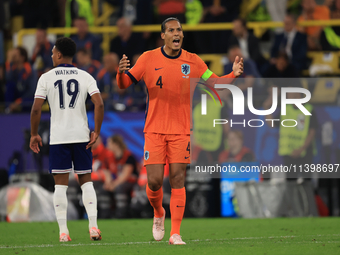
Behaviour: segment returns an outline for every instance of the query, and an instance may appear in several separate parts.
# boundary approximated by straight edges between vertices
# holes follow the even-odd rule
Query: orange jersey
[[[202,59],[195,54],[187,52],[186,50],[181,49],[179,54],[175,57],[168,56],[161,47],[157,49],[145,52],[139,58],[134,66],[129,70],[128,75],[135,84],[143,78],[146,85],[148,94],[146,116],[144,132],[148,132],[164,134],[190,134],[190,78],[199,78],[209,69]]]

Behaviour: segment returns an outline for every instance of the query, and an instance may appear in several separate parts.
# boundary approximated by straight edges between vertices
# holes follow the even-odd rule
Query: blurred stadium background
[[[54,220],[51,195],[54,189],[53,179],[48,173],[49,107],[45,105],[39,132],[43,138],[44,146],[40,155],[34,155],[28,148],[30,129],[29,115],[37,80],[42,73],[52,68],[51,50],[56,39],[60,36],[69,36],[76,41],[78,51],[74,61],[76,66],[87,71],[96,78],[104,100],[106,111],[100,140],[94,148],[93,177],[97,193],[99,218],[149,218],[153,215],[145,193],[146,175],[142,160],[144,140],[143,136],[144,114],[146,103],[145,85],[142,81],[126,90],[119,90],[115,78],[118,62],[124,52],[133,64],[142,52],[162,45],[160,35],[160,24],[166,17],[175,16],[182,21],[185,36],[183,48],[200,56],[217,76],[231,72],[231,63],[236,55],[243,56],[245,60],[244,83],[242,88],[253,87],[258,89],[257,106],[263,106],[268,98],[270,85],[263,81],[275,78],[295,78],[312,93],[311,101],[317,121],[309,128],[314,130],[316,151],[311,153],[309,158],[301,158],[301,163],[316,164],[340,164],[340,150],[340,52],[340,0],[152,0],[0,0],[0,7],[0,189],[0,220],[17,221]],[[307,179],[285,178],[288,176],[258,175],[250,178],[238,177],[244,182],[236,183],[225,176],[221,178],[211,178],[207,176],[197,178],[187,174],[187,200],[186,217],[233,217],[258,218],[312,216],[340,216],[340,180],[335,178],[319,178],[314,174]],[[255,164],[279,165],[286,162],[284,156],[278,153],[280,130],[265,127],[257,129],[222,130],[223,135],[216,138],[218,148],[204,148],[204,142],[192,150],[193,161],[208,155],[207,151],[218,151],[219,158],[211,161]],[[70,209],[69,219],[86,219],[76,176],[72,176],[68,193]],[[132,166],[134,170],[122,185],[116,185],[115,180],[119,173]],[[164,183],[164,205],[169,211],[170,189],[167,177]],[[94,127],[92,107],[88,104],[89,127]],[[230,114],[231,108],[227,107],[226,112]],[[169,174],[166,166],[165,177]],[[226,97],[227,106],[231,105]]]

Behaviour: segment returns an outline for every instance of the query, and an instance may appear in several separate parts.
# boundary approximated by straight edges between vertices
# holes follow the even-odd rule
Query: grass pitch
[[[162,242],[153,241],[151,229],[152,225],[152,219],[108,220],[100,220],[98,223],[101,230],[103,239],[97,242],[90,241],[88,231],[88,221],[68,221],[68,227],[72,241],[67,243],[58,243],[59,236],[57,223],[0,223],[0,254],[45,254],[49,255],[72,254],[89,254],[93,255],[110,254],[174,254],[178,255],[183,254],[237,254],[265,255],[278,254],[288,254],[292,255],[305,254],[340,254],[340,218],[297,218],[289,219],[285,218],[275,219],[183,219],[181,234],[187,245],[183,246],[168,246],[170,227],[170,219],[166,219],[165,226],[165,236]]]

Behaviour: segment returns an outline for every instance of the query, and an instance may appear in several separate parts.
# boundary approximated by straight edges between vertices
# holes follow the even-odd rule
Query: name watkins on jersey
[[[77,70],[69,70],[64,69],[60,70],[55,70],[56,75],[69,75],[76,74],[77,76],[78,72]]]

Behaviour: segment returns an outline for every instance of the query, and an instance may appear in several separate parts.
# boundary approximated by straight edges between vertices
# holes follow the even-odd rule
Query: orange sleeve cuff
[[[131,84],[132,82],[129,76],[124,73],[120,73],[117,69],[117,73],[116,78],[118,86],[120,89],[124,89],[128,88]]]

